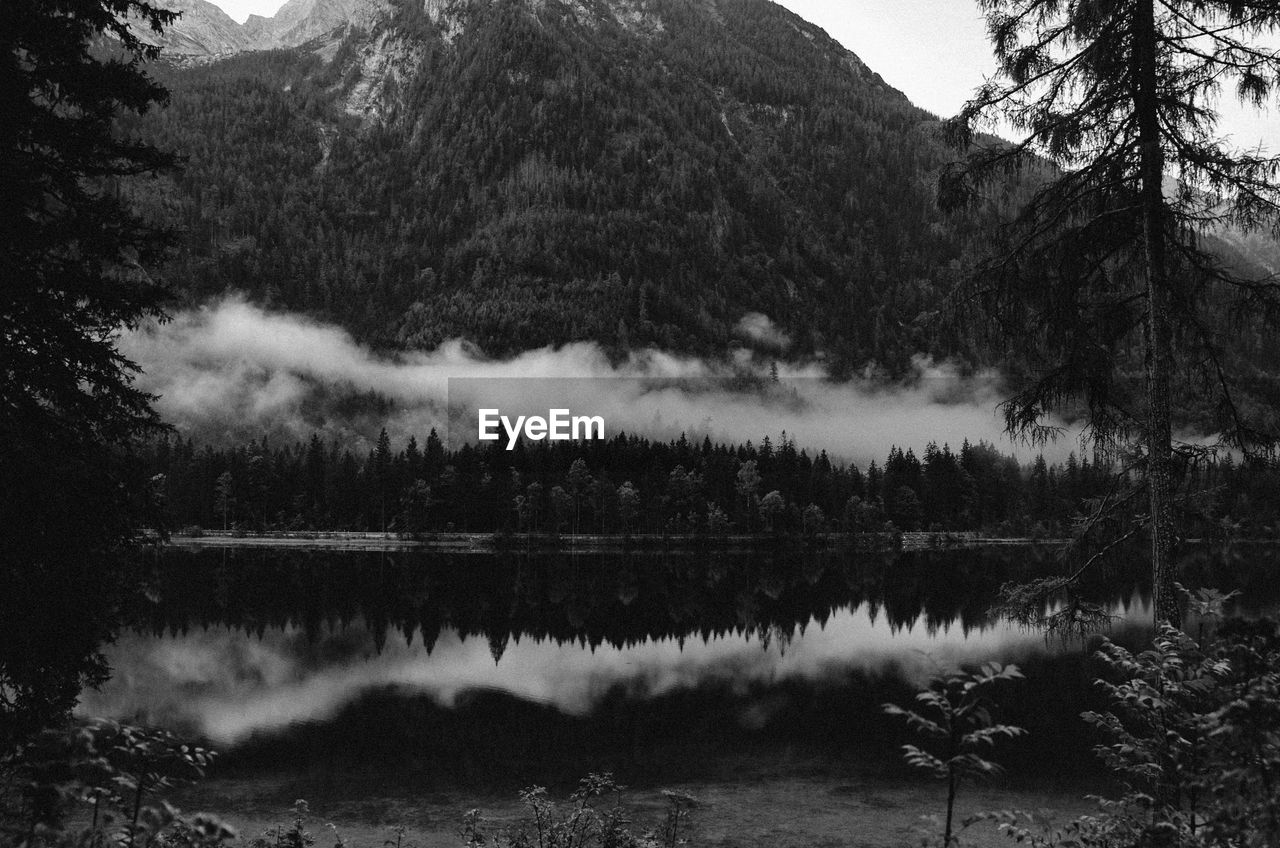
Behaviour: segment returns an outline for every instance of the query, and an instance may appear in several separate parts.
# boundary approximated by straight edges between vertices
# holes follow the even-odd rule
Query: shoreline
[[[279,548],[358,551],[393,551],[414,550],[483,553],[536,550],[541,551],[730,551],[813,548],[817,549],[848,548],[866,550],[918,550],[1045,546],[1052,547],[1068,544],[1068,539],[1035,539],[1027,537],[991,537],[974,532],[832,533],[803,537],[756,534],[732,534],[713,536],[690,534],[569,534],[429,533],[403,536],[394,532],[330,531],[275,531],[248,533],[233,531],[202,531],[199,535],[175,533],[163,544],[183,548]]]

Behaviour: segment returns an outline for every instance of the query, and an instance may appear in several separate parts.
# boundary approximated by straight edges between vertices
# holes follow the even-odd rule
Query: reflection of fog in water
[[[592,650],[575,644],[523,639],[501,648],[477,637],[464,640],[447,628],[429,653],[424,646],[393,638],[378,652],[372,632],[360,625],[332,632],[311,643],[298,627],[266,631],[262,637],[220,627],[163,638],[127,633],[107,651],[115,675],[100,691],[83,694],[81,713],[143,720],[203,735],[223,745],[238,742],[256,731],[278,730],[298,722],[329,718],[370,690],[386,686],[428,696],[447,708],[466,690],[493,689],[579,715],[588,713],[613,687],[623,686],[638,696],[657,695],[712,682],[741,687],[795,680],[823,683],[856,671],[921,677],[935,664],[969,663],[992,659],[1008,662],[1063,648],[1038,633],[1004,622],[965,633],[959,625],[935,630],[922,624],[896,630],[866,604],[839,610],[826,621],[765,639],[735,635],[644,642],[630,647],[601,646]],[[1137,599],[1115,609],[1119,625],[1140,626],[1151,619],[1150,605]]]

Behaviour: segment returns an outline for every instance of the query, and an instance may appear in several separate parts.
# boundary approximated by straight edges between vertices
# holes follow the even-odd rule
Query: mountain
[[[918,355],[1008,358],[933,320],[961,270],[985,248],[995,224],[1026,197],[1026,186],[995,185],[975,211],[945,216],[934,201],[937,173],[955,155],[940,142],[938,123],[820,29],[768,0],[393,0],[377,7],[336,0],[292,0],[273,24],[291,40],[321,30],[345,8],[353,17],[294,48],[238,53],[215,62],[156,70],[172,91],[171,106],[148,115],[133,128],[152,142],[187,154],[183,171],[137,185],[137,200],[184,234],[167,276],[194,301],[235,289],[265,303],[339,323],[367,343],[386,348],[427,348],[460,336],[492,355],[589,339],[617,352],[649,345],[680,352],[722,354],[735,343],[824,357],[837,375],[874,366],[904,372]],[[1274,362],[1276,349],[1247,327],[1242,341]]]
[[[142,33],[147,42],[159,44],[171,58],[187,61],[207,61],[243,52],[294,47],[350,26],[368,25],[389,6],[381,0],[289,0],[270,18],[251,14],[243,25],[229,17],[220,7],[206,0],[159,0],[158,5],[181,13],[181,17],[159,37],[148,31]]]
[[[297,46],[348,25],[360,26],[372,23],[376,16],[386,11],[386,4],[372,0],[288,0],[271,19],[251,14],[243,27],[253,49],[266,49]]]
[[[907,362],[915,353],[956,349],[957,341],[932,332],[927,320],[976,235],[983,215],[948,220],[934,205],[935,172],[949,157],[936,138],[936,122],[819,28],[766,0],[418,0],[391,4],[364,27],[353,25],[296,49],[243,54],[202,66],[160,69],[173,101],[137,128],[155,143],[189,153],[185,170],[139,191],[160,217],[177,222],[187,236],[169,275],[196,298],[231,289],[341,323],[372,344],[419,348],[462,335],[492,354],[589,338],[618,349],[651,344],[674,350],[721,351],[741,337],[743,316],[762,312],[791,338],[793,352],[825,351],[840,363]]]
[[[206,0],[163,0],[162,7],[181,13],[181,17],[162,34],[158,35],[145,28],[139,28],[139,33],[146,42],[160,45],[168,55],[207,60],[230,55],[248,49],[249,44],[242,27],[219,7]]]

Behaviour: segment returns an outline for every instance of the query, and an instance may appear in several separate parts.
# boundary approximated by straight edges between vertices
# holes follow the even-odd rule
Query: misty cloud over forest
[[[1031,449],[1009,442],[996,408],[1004,392],[999,375],[991,370],[967,376],[952,365],[919,358],[909,379],[892,384],[866,377],[839,383],[829,380],[822,363],[772,360],[787,338],[759,313],[744,316],[739,330],[757,349],[736,349],[722,361],[708,361],[647,348],[614,362],[597,344],[581,343],[531,350],[501,361],[487,358],[463,341],[452,340],[431,351],[379,354],[357,343],[345,330],[297,315],[270,311],[234,297],[178,313],[168,323],[148,325],[121,337],[121,350],[143,368],[138,387],[158,396],[156,407],[184,436],[216,444],[237,444],[268,434],[273,438],[308,439],[314,433],[359,444],[369,443],[385,425],[395,444],[448,425],[450,383],[473,394],[487,385],[489,394],[466,401],[525,411],[545,410],[549,404],[569,406],[575,414],[603,415],[611,436],[621,430],[654,438],[690,437],[743,442],[786,432],[800,447],[861,463],[882,458],[893,444],[920,450],[929,442],[987,441],[1027,459]],[[1078,446],[1076,438],[1065,436],[1047,452],[1061,457]]]

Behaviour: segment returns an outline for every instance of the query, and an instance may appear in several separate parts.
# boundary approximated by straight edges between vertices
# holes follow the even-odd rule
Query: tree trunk
[[[1175,592],[1172,554],[1174,527],[1171,497],[1171,469],[1172,447],[1170,412],[1170,387],[1173,364],[1170,315],[1170,299],[1166,252],[1165,202],[1163,190],[1164,164],[1159,118],[1154,0],[1138,0],[1135,11],[1133,71],[1134,110],[1138,120],[1141,151],[1141,198],[1148,308],[1146,327],[1146,373],[1147,407],[1146,438],[1147,460],[1146,478],[1150,499],[1150,526],[1155,622],[1180,625],[1180,612]]]
[[[956,796],[957,782],[954,765],[948,765],[948,791],[946,815],[944,833],[944,848],[951,848],[953,841],[953,816]]]

